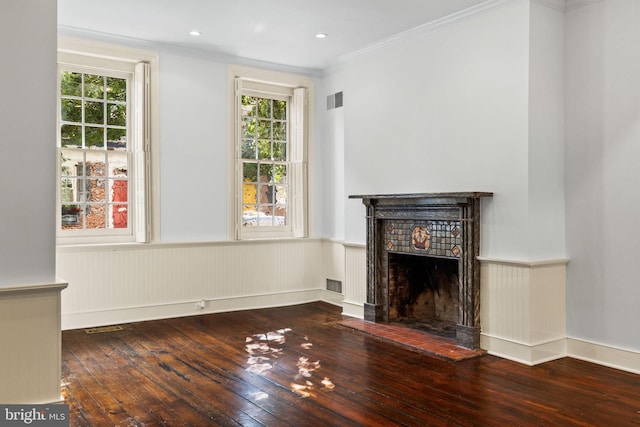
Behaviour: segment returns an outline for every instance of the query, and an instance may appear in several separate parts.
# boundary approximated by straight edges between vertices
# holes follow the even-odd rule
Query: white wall
[[[567,86],[566,90],[567,108],[566,174],[567,248],[571,261],[568,266],[567,294],[568,316],[568,335],[578,339],[640,351],[640,313],[638,309],[640,265],[637,260],[637,239],[640,234],[640,187],[638,183],[638,160],[640,156],[640,27],[640,3],[636,0],[606,0],[568,12],[566,18]]]
[[[352,59],[344,65],[345,81],[345,178],[347,194],[461,191],[494,191],[494,200],[484,203],[481,253],[486,256],[526,259],[528,255],[528,169],[529,19],[528,2],[517,2],[507,6],[469,17]],[[365,212],[360,200],[349,200],[346,207],[345,232],[347,242],[365,242]]]
[[[167,242],[212,241],[229,239],[228,210],[228,157],[229,153],[228,110],[227,64],[216,62],[206,58],[170,52],[162,52],[160,58],[160,172],[161,240]]]
[[[56,2],[44,0],[10,0],[3,3],[0,18],[0,50],[3,65],[0,69],[0,78],[3,83],[3,100],[0,104],[0,143],[2,147],[0,166],[4,176],[0,183],[0,198],[2,205],[0,228],[0,286],[8,286],[55,281],[55,217],[52,213],[55,202],[55,146],[52,142],[56,131],[55,117],[56,99]]]
[[[564,12],[542,5],[536,2],[530,2],[530,44],[529,81],[529,198],[528,259],[534,261],[563,258],[566,256],[565,242],[564,141]]]
[[[55,284],[55,218],[54,211],[56,191],[55,177],[56,153],[55,143],[56,121],[56,0],[10,0],[2,2],[0,17],[0,53],[2,60],[0,71],[3,98],[0,104],[0,169],[4,173],[0,185],[0,284],[0,403],[54,403],[62,401],[60,393],[61,352],[60,337],[60,293],[65,284]]]
[[[320,121],[318,129],[321,133],[318,138],[317,151],[317,169],[322,172],[317,179],[322,183],[322,191],[321,224],[322,236],[330,239],[345,240],[344,217],[345,201],[347,196],[345,192],[344,141],[345,130],[344,115],[345,107],[327,110],[327,96],[343,91],[344,84],[342,74],[339,69],[331,71],[322,81],[319,87],[316,105],[317,116]],[[342,94],[347,97],[345,102],[350,103],[349,94]]]

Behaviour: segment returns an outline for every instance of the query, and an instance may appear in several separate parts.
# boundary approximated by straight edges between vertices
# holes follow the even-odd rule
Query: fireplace
[[[365,320],[376,322],[398,322],[436,334],[453,337],[459,346],[475,349],[479,348],[480,334],[480,274],[478,261],[480,232],[480,200],[484,197],[491,197],[493,193],[479,192],[437,193],[351,196],[349,198],[361,198],[367,209],[367,300],[364,307]]]

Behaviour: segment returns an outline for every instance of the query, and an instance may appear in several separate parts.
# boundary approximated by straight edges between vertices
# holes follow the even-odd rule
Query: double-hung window
[[[147,242],[147,213],[146,192],[149,145],[148,132],[148,92],[149,66],[145,63],[100,59],[82,55],[60,54],[58,68],[58,130],[57,134],[58,160],[57,234],[59,243]]]
[[[291,237],[306,237],[308,228],[307,207],[308,141],[309,123],[308,100],[311,83],[308,79],[279,74],[273,74],[256,78],[261,72],[241,70],[245,72],[234,75],[234,102],[235,120],[234,151],[235,175],[233,223],[236,239]]]

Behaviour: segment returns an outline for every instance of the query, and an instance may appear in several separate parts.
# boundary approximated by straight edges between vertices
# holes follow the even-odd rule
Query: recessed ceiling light
[[[192,36],[200,36],[201,34],[201,32],[197,30],[193,30],[188,33]]]
[[[327,37],[329,35],[326,33],[319,33],[315,34],[315,37],[319,39],[322,39]]]

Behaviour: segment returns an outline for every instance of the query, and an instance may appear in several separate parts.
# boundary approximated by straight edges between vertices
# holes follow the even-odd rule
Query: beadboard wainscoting
[[[524,262],[481,258],[481,347],[492,354],[527,364],[532,365],[566,356],[566,259],[531,263]]]
[[[0,387],[0,401],[4,404],[46,404],[63,402],[60,392],[61,370],[61,331],[60,326],[61,304],[61,291],[67,287],[66,283],[23,285],[13,287],[0,287],[0,334],[2,341],[0,348],[0,377],[5,387]]]
[[[323,273],[323,242],[318,239],[283,239],[285,240],[167,244],[80,246],[59,247],[57,251],[57,274],[71,284],[62,299],[62,330],[208,313],[290,305],[320,300],[340,305],[342,297],[325,289],[326,283]]]
[[[353,317],[364,318],[364,304],[366,301],[367,277],[366,266],[366,245],[345,244],[345,285],[343,308],[343,314]]]

